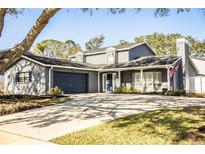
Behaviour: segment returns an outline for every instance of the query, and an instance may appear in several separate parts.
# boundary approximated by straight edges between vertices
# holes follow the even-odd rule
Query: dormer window
[[[84,62],[84,56],[82,52],[78,52],[75,56],[76,57],[76,61],[79,62]]]
[[[116,62],[116,49],[114,48],[108,48],[106,49],[107,59],[107,63],[110,64],[115,64]]]

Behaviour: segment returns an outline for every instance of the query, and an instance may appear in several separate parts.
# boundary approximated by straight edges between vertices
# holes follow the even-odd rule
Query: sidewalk
[[[23,136],[9,133],[1,131],[0,132],[0,144],[20,144],[18,145],[25,144],[23,145],[28,144],[33,145],[37,144],[35,145],[44,144],[53,144],[49,142],[48,142],[35,139],[28,137]]]

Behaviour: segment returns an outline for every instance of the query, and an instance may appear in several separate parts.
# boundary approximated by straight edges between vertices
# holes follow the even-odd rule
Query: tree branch
[[[35,23],[26,36],[21,43],[20,43],[11,49],[7,52],[5,54],[1,59],[0,61],[1,65],[0,66],[0,70],[4,69],[19,58],[20,58],[21,55],[29,50],[31,47],[36,38],[43,29],[48,23],[51,18],[61,9],[58,8],[54,8],[50,9],[44,9],[42,13],[36,21]]]
[[[4,25],[4,19],[7,9],[8,8],[0,8],[0,37],[1,37]]]

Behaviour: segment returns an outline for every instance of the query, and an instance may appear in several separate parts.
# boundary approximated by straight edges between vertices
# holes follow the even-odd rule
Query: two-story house
[[[113,91],[118,87],[124,86],[129,87],[133,86],[136,89],[142,92],[160,92],[173,89],[184,89],[188,92],[191,92],[190,81],[190,77],[198,75],[198,70],[192,61],[189,56],[189,46],[186,40],[180,38],[177,42],[177,55],[168,55],[158,56],[147,43],[136,44],[132,43],[124,45],[119,45],[76,53],[76,55],[71,57],[71,61],[62,60],[42,57],[27,53],[21,56],[22,57],[5,70],[5,75],[4,88],[7,93],[34,94],[43,94],[47,92],[47,90],[55,86],[59,87],[66,93],[76,93],[99,92]]]

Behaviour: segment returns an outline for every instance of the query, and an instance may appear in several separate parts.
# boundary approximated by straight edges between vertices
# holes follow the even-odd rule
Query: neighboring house
[[[190,84],[192,88],[191,88],[190,92],[201,93],[205,93],[205,59],[201,58],[191,57],[191,59],[194,64],[198,69],[198,74],[199,75],[190,77]]]
[[[47,90],[55,86],[59,87],[66,93],[104,92],[113,91],[118,87],[124,86],[128,87],[132,86],[142,92],[160,92],[173,89],[184,89],[188,92],[191,92],[190,82],[190,78],[198,75],[199,72],[197,68],[189,57],[189,46],[185,39],[179,39],[177,42],[177,55],[173,55],[157,56],[147,43],[120,45],[77,53],[76,55],[71,57],[71,61],[70,61],[41,57],[28,53],[22,55],[20,59],[8,67],[5,71],[5,80],[4,85],[6,93],[25,94],[43,94],[47,92]],[[179,67],[171,78],[170,73],[177,65]]]

